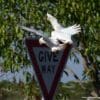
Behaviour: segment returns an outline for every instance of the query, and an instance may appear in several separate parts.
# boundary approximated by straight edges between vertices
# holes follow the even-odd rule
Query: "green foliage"
[[[46,33],[50,34],[52,28],[50,24],[47,20],[46,17],[46,13],[48,12],[55,16],[56,16],[60,23],[62,23],[63,26],[67,26],[72,25],[76,23],[81,25],[82,29],[82,33],[80,34],[78,39],[81,43],[82,45],[82,49],[80,50],[79,48],[79,51],[83,57],[84,58],[85,58],[88,69],[86,73],[84,74],[87,75],[92,76],[92,78],[95,78],[96,72],[96,70],[100,69],[100,37],[99,32],[100,24],[100,19],[99,0],[38,0],[0,0],[0,57],[2,57],[4,61],[3,66],[4,70],[9,70],[14,71],[19,69],[21,65],[22,66],[25,65],[29,65],[31,64],[28,58],[27,51],[24,42],[24,38],[29,36],[29,32],[25,32],[19,28],[19,25],[23,25],[28,27],[33,26],[38,29],[40,29],[44,31]],[[77,61],[75,62],[78,62],[78,60],[76,59]],[[89,63],[88,61],[89,59]]]
[[[40,89],[38,89],[38,86],[32,82],[32,83],[27,84],[26,86],[22,83],[19,84],[7,82],[5,81],[1,82],[0,83],[0,98],[3,98],[0,100],[23,100],[27,97],[28,99],[26,100],[35,100],[35,96],[39,96],[40,94]],[[83,89],[78,83],[72,82],[71,82],[64,84],[65,83],[60,83],[58,86],[58,88],[56,92],[55,99],[53,100],[75,100],[73,99],[81,100],[81,98],[85,96],[89,96],[90,93],[93,88],[91,82],[87,82],[82,84],[84,85],[82,86],[87,87]],[[34,87],[34,91],[33,89]]]
[[[24,98],[29,98],[25,100],[34,100],[35,96],[39,96],[40,95],[40,91],[36,83],[34,82],[32,82],[25,84],[21,82],[19,84],[15,83],[7,82],[8,81],[4,81],[0,82],[0,100],[24,100]]]
[[[85,96],[85,97],[90,95],[90,94],[93,89],[91,82],[84,82],[83,85],[85,88],[83,88],[80,86],[81,85],[76,82],[69,82],[65,84],[63,83],[61,83],[58,85],[57,94],[55,97],[55,100],[75,100],[73,99],[77,100],[81,100],[81,98]]]
[[[59,22],[61,22],[64,26],[68,26],[76,23],[82,24],[81,25],[83,29],[82,33],[80,36],[80,40],[83,44],[84,42],[85,49],[84,53],[87,55],[89,55],[89,57],[93,62],[97,62],[97,58],[96,60],[97,55],[99,55],[99,48],[100,50],[99,43],[99,20],[100,22],[99,15],[99,11],[98,7],[99,5],[97,1],[98,0],[88,0],[90,1],[82,0],[63,0],[55,1],[49,0],[51,1],[46,0],[46,1],[41,0],[41,1],[32,0],[26,1],[28,0],[15,0],[17,1],[12,0],[4,1],[6,0],[1,0],[0,3],[0,9],[1,7],[0,14],[0,49],[0,56],[2,56],[4,60],[4,67],[7,69],[14,69],[18,68],[18,66],[29,63],[25,49],[26,49],[23,42],[24,37],[25,37],[29,34],[27,33],[26,33],[19,28],[19,25],[32,26],[36,27],[37,29],[41,29],[46,32],[49,33],[50,33],[51,29],[51,26],[46,19],[46,13],[48,12],[52,14],[58,18]]]

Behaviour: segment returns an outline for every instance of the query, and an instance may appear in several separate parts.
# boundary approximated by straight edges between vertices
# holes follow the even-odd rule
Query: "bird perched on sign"
[[[45,36],[42,31],[39,31],[33,28],[29,28],[24,26],[20,26],[20,28],[32,33],[34,33],[35,36],[40,36],[39,42],[40,44],[44,44],[48,46],[51,50],[53,52],[58,51],[62,49],[64,49],[65,46],[64,45],[59,43],[58,40],[55,40],[50,37]]]
[[[60,25],[55,17],[48,13],[47,14],[47,18],[50,22],[51,23],[54,30],[54,31],[51,32],[51,36],[49,37],[45,36],[42,31],[39,31],[33,28],[34,29],[27,28],[29,27],[21,26],[22,30],[23,29],[33,33],[36,35],[40,36],[39,42],[41,43],[39,44],[45,44],[50,48],[52,52],[58,51],[64,49],[67,43],[73,44],[72,43],[74,42],[71,40],[71,36],[75,34],[78,34],[81,30],[80,25],[74,25],[67,28],[65,28]]]

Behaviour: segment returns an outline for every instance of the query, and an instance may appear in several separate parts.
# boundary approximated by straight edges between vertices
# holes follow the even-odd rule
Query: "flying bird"
[[[73,42],[71,38],[71,36],[79,33],[80,31],[81,33],[81,29],[80,25],[76,25],[76,24],[72,26],[66,27],[68,28],[61,26],[63,25],[59,24],[58,20],[53,16],[51,14],[47,13],[47,20],[50,21],[51,24],[54,30],[51,32],[51,37],[54,39],[59,40],[63,43],[66,44],[67,43],[71,43],[72,45]]]
[[[42,44],[46,44],[51,50],[53,52],[59,51],[65,48],[67,43],[73,44],[72,43],[74,42],[71,40],[71,36],[75,34],[78,34],[81,30],[80,25],[74,25],[67,28],[65,28],[61,25],[60,25],[55,17],[48,13],[47,14],[47,18],[50,22],[54,30],[51,32],[51,36],[49,37],[45,36],[42,31],[39,31],[33,28],[32,29],[24,26],[20,26],[21,28],[27,31],[34,33],[34,35],[40,36],[39,43]]]
[[[59,40],[54,40],[53,38],[45,36],[42,31],[39,30],[39,31],[33,28],[29,28],[24,26],[20,26],[20,28],[29,32],[31,32],[35,35],[40,36],[39,43],[41,44],[45,44],[50,48],[52,52],[60,51],[60,50],[65,48],[65,44],[61,44],[57,41]]]

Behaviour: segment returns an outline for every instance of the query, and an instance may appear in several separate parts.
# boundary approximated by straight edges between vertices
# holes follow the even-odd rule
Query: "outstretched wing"
[[[76,25],[76,24],[72,26],[65,28],[60,25],[55,17],[48,13],[47,14],[47,18],[50,22],[51,23],[53,28],[54,28],[54,31],[60,33],[65,33],[66,36],[66,34],[70,36],[75,34],[79,34],[77,33],[81,32],[81,28],[80,25]],[[61,34],[63,35],[65,34]]]
[[[67,28],[63,28],[61,31],[69,35],[74,35],[79,33],[80,31],[81,33],[81,29],[80,25],[75,25],[77,24],[74,25]]]
[[[39,31],[33,28],[32,29],[24,26],[20,26],[20,28],[29,32],[31,32],[35,34],[36,35],[44,37],[42,36],[44,36],[42,31]]]
[[[48,13],[47,14],[47,20],[50,21],[51,24],[54,30],[58,30],[62,28],[62,26],[60,25],[55,17]]]

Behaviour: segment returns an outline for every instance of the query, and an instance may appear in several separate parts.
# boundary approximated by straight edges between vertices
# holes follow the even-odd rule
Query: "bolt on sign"
[[[59,81],[63,71],[65,65],[68,57],[69,52],[72,46],[69,44],[66,45],[66,48],[60,51],[54,52],[51,51],[50,48],[43,44],[42,45],[40,44],[39,43],[38,39],[35,40],[31,38],[27,38],[25,41],[26,45],[27,46],[31,61],[33,65],[34,70],[38,80],[39,84],[41,88],[44,99],[45,100],[53,100],[53,97],[57,87],[57,85]]]

